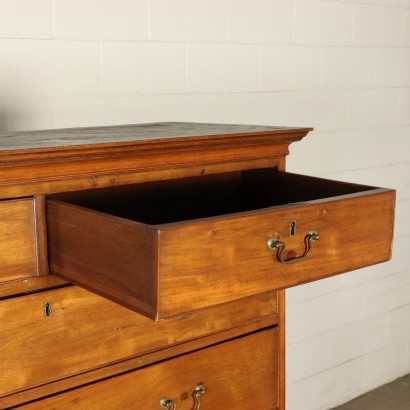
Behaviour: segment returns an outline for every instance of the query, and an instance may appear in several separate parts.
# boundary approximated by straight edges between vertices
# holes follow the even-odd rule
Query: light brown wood
[[[19,199],[15,200],[0,201],[0,282],[10,281],[16,279],[29,277],[37,274],[36,263],[36,238],[34,216],[34,208],[33,199]]]
[[[159,311],[162,318],[182,310],[202,307],[208,303],[216,303],[269,290],[293,286],[384,261],[390,259],[393,227],[392,212],[394,205],[394,193],[386,191],[342,200],[327,201],[264,212],[254,215],[195,224],[179,229],[165,229],[161,232],[159,293],[160,299]],[[304,250],[304,237],[313,228],[319,232],[321,239],[313,244],[312,252],[304,261],[291,265],[282,264],[277,261],[275,255],[267,250],[266,240],[275,235],[287,243],[288,251],[293,256],[302,254]],[[298,235],[290,238],[289,227],[292,220],[298,221]],[[373,209],[379,215],[376,221],[368,210]]]
[[[36,232],[36,251],[37,255],[36,259],[37,267],[36,271],[38,276],[43,276],[49,274],[48,260],[47,243],[46,220],[45,209],[45,204],[46,204],[44,195],[36,195],[34,198],[35,222]]]
[[[286,409],[286,294],[286,290],[284,289],[277,292],[278,312],[278,379],[278,383],[277,387],[278,391],[278,395],[279,409]]]
[[[198,382],[204,382],[207,389],[201,409],[218,409],[285,410],[285,288],[385,260],[390,257],[394,203],[394,191],[283,173],[290,144],[304,137],[312,129],[216,124],[161,123],[129,126],[37,131],[0,135],[0,231],[0,318],[2,325],[0,371],[0,409],[23,405],[32,409],[120,408],[159,409],[158,401],[162,394],[175,398],[179,410],[193,409],[192,390]],[[274,234],[287,245],[286,259],[304,252],[303,237],[311,229],[318,229],[320,236],[305,261],[292,265],[282,265],[266,247],[266,240]],[[148,316],[141,315],[80,288],[53,274],[49,275],[48,258],[54,271],[70,280]],[[290,236],[290,221],[297,220],[297,235]],[[52,316],[44,317],[44,303],[50,303]]]
[[[278,291],[277,292],[278,326],[278,386],[277,384],[278,392],[278,401],[280,410],[285,410],[286,406],[286,288]],[[286,171],[286,157],[282,157],[278,164],[278,170],[283,172]]]
[[[131,165],[129,170],[125,172],[103,172],[96,174],[77,176],[68,176],[64,178],[44,180],[44,179],[33,180],[28,184],[20,184],[17,173],[12,182],[1,184],[0,178],[0,198],[16,197],[54,193],[125,185],[150,181],[169,180],[180,178],[240,170],[255,169],[269,167],[275,167],[278,162],[278,157],[267,157],[269,158],[255,159],[253,158],[243,161],[236,159],[232,161],[228,161],[215,164],[212,163],[185,167],[182,162],[173,167],[161,169],[150,169],[145,171],[137,170],[133,170]],[[57,166],[54,163],[52,167]]]
[[[0,335],[1,352],[0,397],[25,388],[32,387],[142,355],[154,351],[253,322],[273,315],[276,310],[276,299],[274,293],[268,293],[239,302],[217,306],[170,320],[155,322],[116,304],[78,287],[68,287],[0,301],[0,320],[2,324],[2,331]],[[45,317],[45,303],[49,303],[51,308],[51,316]]]
[[[51,288],[61,287],[67,285],[67,281],[64,280],[54,275],[48,275],[44,276],[34,276],[0,283],[0,298],[9,297],[14,295],[18,295],[30,293]]]
[[[150,229],[145,225],[136,223],[130,224],[125,220],[119,218],[108,219],[102,214],[55,201],[47,201],[47,214],[50,266],[51,270],[67,280],[75,283],[117,302],[149,317],[155,318],[157,314],[157,276],[155,270],[157,264],[156,245],[157,236],[155,230]]]
[[[197,178],[170,189],[168,194],[161,188],[157,193],[150,184],[146,201],[143,192],[137,191],[134,202],[126,203],[131,194],[121,195],[117,189],[107,196],[91,202],[90,206],[104,209],[137,220],[149,220],[148,224],[129,220],[75,205],[53,200],[48,201],[48,217],[50,261],[52,271],[67,279],[153,318],[163,318],[275,289],[282,289],[390,259],[393,227],[394,191],[264,170],[254,173],[221,175],[220,190],[214,178],[211,189]],[[276,252],[269,252],[266,245],[268,238],[275,236],[287,244],[287,257],[304,253],[304,237],[313,228],[319,232],[321,239],[313,244],[311,254],[302,262],[290,265],[280,263],[276,258]],[[190,189],[191,184],[199,184],[202,196],[197,197]],[[290,235],[290,221],[297,221],[297,234]],[[367,209],[372,209],[379,215],[376,221]],[[179,197],[185,190],[189,193],[184,198]],[[218,215],[201,219],[202,215]],[[237,184],[244,192],[237,193]],[[188,221],[178,221],[184,216]],[[242,180],[249,181],[242,186]]]
[[[180,123],[162,123],[125,126],[121,127],[99,127],[84,129],[52,130],[17,133],[0,136],[0,163],[2,170],[0,177],[0,195],[6,196],[41,194],[101,186],[114,185],[117,178],[122,179],[122,183],[136,182],[139,172],[156,171],[194,167],[206,167],[230,163],[269,159],[287,155],[289,144],[303,138],[311,129],[307,128],[293,128],[216,124]],[[125,174],[129,174],[126,182],[121,177]]]
[[[206,392],[201,399],[201,409],[236,408],[243,410],[271,410],[276,408],[278,403],[277,391],[271,387],[277,384],[277,329],[271,329],[214,346],[127,374],[116,377],[21,407],[25,409],[37,409],[46,410],[67,408],[74,409],[113,409],[133,409],[158,410],[161,397],[167,396],[176,403],[177,409],[185,410],[192,409],[194,405],[192,394],[198,384],[203,383]]]
[[[26,390],[22,390],[6,396],[0,397],[0,408],[7,408],[29,402],[36,399],[70,389],[128,371],[143,367],[195,350],[218,343],[263,329],[267,328],[277,323],[277,315],[270,315],[255,321],[185,342],[167,347],[135,357],[92,370],[80,373],[58,380]]]

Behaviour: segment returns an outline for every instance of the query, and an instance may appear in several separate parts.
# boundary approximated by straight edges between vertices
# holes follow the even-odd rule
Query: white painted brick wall
[[[0,0],[0,36],[4,37],[25,38],[51,38],[52,34],[52,0]]]
[[[291,44],[293,36],[293,1],[285,0],[227,0],[227,40],[231,42],[264,44],[262,43],[275,44]]]
[[[296,47],[292,45],[288,46],[269,46],[261,46],[260,73],[260,89],[266,91],[289,90],[302,90],[306,89],[315,90],[320,89],[322,57],[322,51],[320,47]]]
[[[410,0],[0,0],[0,131],[116,124],[172,120],[251,123],[316,127],[315,131],[303,141],[292,146],[287,168],[291,171],[397,189],[396,237],[393,258],[390,262],[287,290],[288,374],[288,410],[325,410],[410,371],[410,269],[408,259],[410,240]]]
[[[147,0],[53,0],[53,38],[94,39],[123,39],[144,40],[147,36]]]
[[[354,15],[353,38],[355,43],[372,46],[396,46],[400,44],[401,36],[401,29],[402,9],[397,7],[391,7],[382,5],[362,4],[358,4],[354,6]]]
[[[187,54],[187,90],[190,92],[220,92],[257,91],[258,85],[259,47],[255,45],[235,44],[196,43],[188,45]]]
[[[172,1],[166,0],[152,0],[148,2],[149,8],[148,20],[149,22],[148,38],[155,41],[210,42],[224,42],[226,38],[226,6],[224,2],[219,0],[176,0]]]

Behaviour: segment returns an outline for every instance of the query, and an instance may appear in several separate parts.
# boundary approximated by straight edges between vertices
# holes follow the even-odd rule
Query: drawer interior
[[[298,203],[370,191],[375,187],[335,181],[278,171],[270,168],[177,179],[164,181],[158,181],[125,186],[97,189],[52,195],[53,198],[94,210],[151,225],[155,225],[216,216],[266,208],[293,203]]]

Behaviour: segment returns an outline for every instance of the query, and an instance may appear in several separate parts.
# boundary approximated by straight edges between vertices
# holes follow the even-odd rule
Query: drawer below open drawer
[[[273,328],[226,342],[150,366],[146,368],[115,377],[23,406],[22,409],[31,410],[71,409],[76,410],[102,409],[107,410],[130,410],[189,409],[213,410],[217,409],[268,410],[276,409],[278,404],[278,364],[277,329]]]
[[[391,190],[334,181],[280,172],[273,169],[261,169],[116,188],[88,191],[48,199],[47,210],[50,267],[54,273],[155,319],[168,317],[271,290],[289,287],[388,260],[391,254],[395,192]]]
[[[2,398],[9,404],[13,399],[9,396],[22,391],[31,398],[36,398],[38,394],[45,391],[47,383],[54,383],[53,389],[58,390],[58,386],[63,384],[65,388],[78,385],[76,378],[88,381],[95,379],[94,370],[105,371],[104,375],[111,374],[107,366],[129,360],[180,345],[180,351],[185,349],[184,343],[213,335],[217,341],[226,330],[235,329],[240,333],[245,324],[249,325],[253,323],[255,329],[276,323],[277,300],[275,292],[258,295],[218,306],[200,310],[192,314],[156,322],[135,313],[119,305],[76,286],[70,286],[8,299],[0,300],[0,318],[3,330],[0,334],[1,358],[0,408],[8,408]]]

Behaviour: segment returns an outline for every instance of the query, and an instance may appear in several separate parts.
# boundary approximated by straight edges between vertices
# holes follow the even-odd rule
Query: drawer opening
[[[156,225],[225,215],[278,206],[358,193],[375,189],[374,187],[335,181],[278,171],[273,168],[261,169],[185,178],[163,181],[158,181],[118,187],[103,188],[53,195],[49,197],[97,211],[150,225]]]

